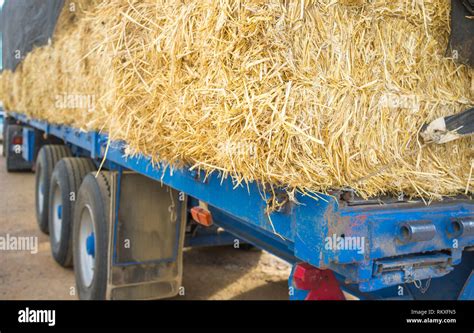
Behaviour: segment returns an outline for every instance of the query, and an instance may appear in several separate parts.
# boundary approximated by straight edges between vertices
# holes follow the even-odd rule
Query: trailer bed
[[[109,142],[107,135],[96,132],[85,132],[68,126],[52,124],[17,113],[9,113],[18,123],[25,127],[23,146],[23,157],[27,160],[34,160],[34,136],[30,131],[36,131],[64,140],[76,156],[87,156],[103,164],[104,168],[117,171],[119,175],[129,170],[145,176],[185,194],[197,202],[203,202],[207,204],[215,224],[241,239],[267,251],[293,264],[294,268],[289,280],[290,298],[307,298],[310,292],[300,280],[308,276],[330,278],[326,273],[334,273],[341,288],[361,298],[396,298],[473,299],[473,279],[471,275],[474,264],[474,201],[468,197],[451,198],[427,205],[421,201],[410,201],[403,198],[394,199],[356,200],[349,191],[335,191],[332,195],[320,194],[308,195],[298,194],[296,198],[297,204],[290,202],[284,190],[274,193],[265,190],[256,183],[237,186],[230,178],[222,179],[216,172],[207,176],[203,171],[165,168],[143,156],[126,156],[126,142]],[[278,211],[268,212],[268,202],[276,200],[283,203]],[[431,291],[427,292],[421,286],[431,281]],[[433,288],[437,280],[444,288]]]

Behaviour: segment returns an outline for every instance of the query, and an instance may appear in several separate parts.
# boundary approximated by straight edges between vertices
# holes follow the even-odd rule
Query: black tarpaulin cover
[[[53,33],[61,10],[65,0],[5,0],[1,16],[0,28],[2,33],[3,41],[3,69],[15,70],[17,66],[27,54],[35,47],[47,44]]]

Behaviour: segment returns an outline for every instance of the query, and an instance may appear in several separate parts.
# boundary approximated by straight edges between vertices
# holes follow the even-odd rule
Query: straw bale
[[[0,94],[8,108],[59,123],[69,124],[85,129],[98,129],[109,133],[111,138],[124,140],[130,145],[128,153],[141,153],[174,167],[190,167],[233,177],[236,185],[254,181],[286,188],[288,192],[326,192],[333,189],[352,188],[364,197],[385,194],[404,194],[431,200],[463,193],[470,194],[474,185],[472,174],[474,152],[473,137],[439,146],[420,143],[418,132],[423,124],[444,115],[455,113],[474,105],[473,71],[445,56],[449,33],[449,0],[296,1],[268,0],[182,0],[105,0],[91,2],[72,16],[65,5],[52,45],[36,49],[25,60],[16,74],[6,72],[1,76]],[[81,97],[91,97],[92,103],[80,104]]]

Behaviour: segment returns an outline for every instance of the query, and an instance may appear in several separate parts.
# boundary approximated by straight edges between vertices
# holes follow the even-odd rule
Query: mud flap
[[[176,191],[144,176],[130,172],[114,172],[111,181],[111,216],[109,228],[109,245],[107,298],[116,300],[131,299],[157,299],[171,297],[177,295],[180,289],[182,280],[182,256],[186,216],[186,198],[180,198],[180,194]]]

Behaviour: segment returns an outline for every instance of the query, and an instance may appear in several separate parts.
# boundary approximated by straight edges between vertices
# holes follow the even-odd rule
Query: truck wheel
[[[72,231],[74,207],[76,200],[78,190],[85,176],[95,170],[95,166],[90,158],[62,158],[56,165],[52,174],[51,179],[49,195],[49,223],[50,241],[52,254],[57,263],[64,267],[68,267],[72,266]]]
[[[6,164],[7,172],[26,171],[31,171],[32,167],[32,164],[24,160],[22,155],[23,131],[23,127],[19,125],[8,125],[7,127],[5,149]]]
[[[71,153],[68,147],[64,145],[44,145],[40,151],[36,163],[35,195],[36,205],[36,214],[37,222],[41,231],[47,234],[48,232],[48,219],[49,197],[50,182],[52,173],[57,162],[63,158],[71,156]]]
[[[85,178],[79,190],[78,196],[74,212],[73,233],[73,257],[75,272],[75,277],[79,298],[83,300],[102,300],[106,298],[108,258],[108,226],[110,214],[110,201],[109,172],[101,172],[96,179],[93,174],[88,174]]]

